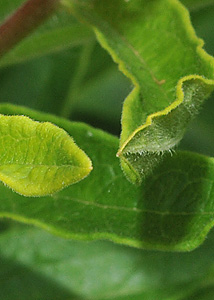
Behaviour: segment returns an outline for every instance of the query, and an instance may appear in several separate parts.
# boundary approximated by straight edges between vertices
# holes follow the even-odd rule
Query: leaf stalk
[[[18,43],[27,36],[46,20],[50,15],[54,13],[60,4],[60,0],[28,0],[11,15],[8,17],[0,27],[0,58],[9,51]]]

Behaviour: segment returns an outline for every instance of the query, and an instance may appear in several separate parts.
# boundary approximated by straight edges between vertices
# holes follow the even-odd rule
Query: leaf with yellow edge
[[[23,114],[41,122],[48,121],[53,123],[66,130],[92,159],[94,168],[92,174],[82,181],[67,188],[56,194],[38,198],[31,202],[29,197],[23,197],[0,185],[0,218],[8,218],[40,227],[54,234],[67,238],[85,240],[107,239],[115,242],[146,249],[155,249],[167,251],[189,251],[199,246],[204,240],[208,232],[214,225],[214,159],[190,152],[178,152],[175,156],[167,155],[157,168],[156,172],[145,178],[140,188],[127,181],[122,174],[118,160],[115,155],[119,142],[118,138],[82,123],[74,122],[48,114],[32,110],[24,107],[7,104],[0,104],[0,112],[7,115]]]
[[[117,154],[121,161],[121,165],[127,178],[132,182],[138,184],[142,182],[142,178],[152,172],[161,160],[164,154],[170,151],[182,138],[188,123],[197,112],[204,99],[208,97],[214,88],[214,60],[202,49],[203,41],[197,37],[191,24],[188,12],[184,6],[177,0],[155,0],[151,1],[141,0],[130,1],[118,0],[111,0],[107,1],[101,0],[80,0],[76,1],[64,0],[64,4],[69,6],[74,15],[90,24],[94,29],[101,44],[111,55],[118,64],[120,69],[134,83],[134,89],[128,96],[124,103],[122,117],[122,130],[119,150]]]
[[[34,121],[27,117],[23,116],[8,116],[0,115],[0,180],[10,187],[16,192],[26,196],[42,196],[54,193],[71,184],[79,181],[89,174],[92,168],[91,161],[81,149],[76,145],[71,137],[62,129],[48,122],[43,123]]]

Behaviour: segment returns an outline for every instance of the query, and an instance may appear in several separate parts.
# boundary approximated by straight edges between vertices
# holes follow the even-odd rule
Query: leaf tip
[[[1,115],[0,122],[1,139],[0,156],[0,180],[14,191],[24,196],[33,197],[46,196],[57,192],[70,185],[78,182],[88,176],[92,169],[92,162],[85,152],[76,145],[71,136],[63,129],[49,122],[38,122],[24,116],[7,116]]]

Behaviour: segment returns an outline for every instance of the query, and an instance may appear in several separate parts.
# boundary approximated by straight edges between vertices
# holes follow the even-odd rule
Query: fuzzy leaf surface
[[[27,117],[23,116],[10,116],[0,115],[0,180],[2,181],[16,192],[26,196],[42,196],[56,192],[69,185],[79,181],[89,174],[92,168],[90,159],[86,155],[74,142],[72,138],[62,129],[48,122],[41,123],[34,121]]]
[[[197,112],[204,99],[209,96],[214,87],[214,60],[202,49],[203,41],[197,38],[190,21],[188,12],[178,0],[164,0],[146,1],[142,0],[132,1],[108,1],[108,6],[104,0],[76,1],[64,0],[65,5],[69,6],[74,15],[92,26],[100,43],[111,55],[118,64],[121,71],[130,78],[135,87],[126,99],[123,106],[122,123],[122,130],[118,155],[121,160],[121,165],[127,177],[131,182],[140,184],[144,176],[149,174],[160,162],[164,153],[168,152],[181,140],[189,122]]]

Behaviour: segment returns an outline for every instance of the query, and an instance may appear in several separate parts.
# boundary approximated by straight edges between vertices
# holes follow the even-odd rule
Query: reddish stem
[[[27,0],[21,7],[17,9],[17,11],[6,19],[4,23],[0,27],[0,57],[2,56],[15,46],[15,45],[28,35],[35,29],[53,13],[57,8],[59,4],[60,0]]]

